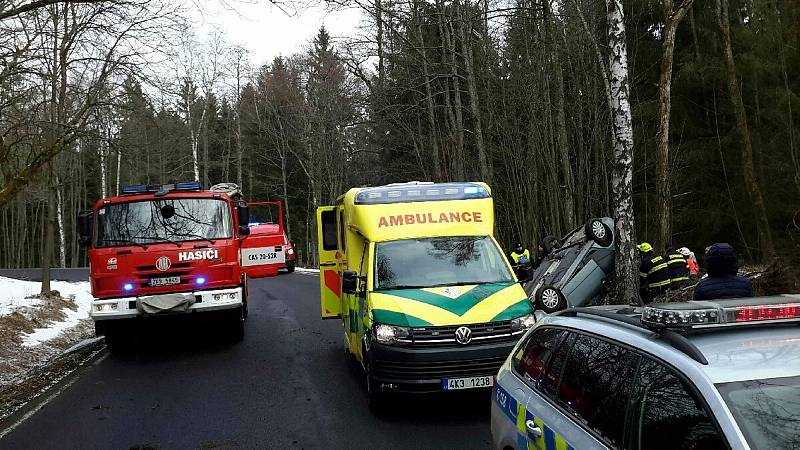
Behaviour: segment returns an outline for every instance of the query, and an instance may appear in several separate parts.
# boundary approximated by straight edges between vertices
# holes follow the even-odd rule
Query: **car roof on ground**
[[[548,316],[546,324],[571,326],[632,345],[654,355],[673,361],[678,357],[703,372],[713,384],[719,383],[796,376],[800,376],[800,323],[776,323],[753,326],[710,328],[684,335],[707,359],[708,365],[698,363],[688,355],[670,345],[667,341],[657,338],[657,334],[646,328],[636,327],[610,319],[581,314],[573,317],[560,315]],[[625,311],[629,317],[633,317],[633,307],[622,305],[604,305],[590,308],[608,312]]]

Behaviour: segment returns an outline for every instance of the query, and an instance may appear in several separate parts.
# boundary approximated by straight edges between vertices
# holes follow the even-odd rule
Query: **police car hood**
[[[532,308],[524,291],[518,283],[512,282],[482,284],[414,289],[390,289],[371,292],[370,298],[374,322],[400,326],[442,326],[492,322],[512,319],[531,313]]]

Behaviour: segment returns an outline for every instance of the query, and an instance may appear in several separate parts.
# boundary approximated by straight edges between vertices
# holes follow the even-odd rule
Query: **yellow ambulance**
[[[318,244],[320,263],[321,310],[323,319],[342,319],[345,349],[364,367],[371,409],[379,408],[388,392],[432,392],[491,387],[496,373],[521,335],[534,324],[533,308],[493,235],[494,223],[493,201],[489,186],[479,182],[445,183],[410,182],[376,187],[354,188],[339,198],[336,205],[318,208]]]

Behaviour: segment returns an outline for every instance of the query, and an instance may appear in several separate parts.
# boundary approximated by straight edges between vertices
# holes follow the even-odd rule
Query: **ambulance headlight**
[[[511,327],[512,331],[526,330],[530,328],[535,324],[536,320],[534,314],[527,314],[529,315],[522,316],[511,320]]]
[[[408,328],[384,324],[375,324],[374,329],[374,335],[376,342],[384,344],[393,344],[397,342],[397,339],[405,339],[410,336],[410,332]]]

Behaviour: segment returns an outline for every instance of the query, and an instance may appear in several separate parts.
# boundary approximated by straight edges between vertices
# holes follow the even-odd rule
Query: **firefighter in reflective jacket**
[[[686,258],[679,252],[670,247],[667,248],[666,256],[670,280],[669,289],[672,290],[678,289],[684,286],[689,279],[689,264]]]
[[[639,249],[641,258],[640,265],[640,293],[644,302],[648,302],[658,295],[666,291],[670,284],[670,278],[668,264],[666,260],[661,256],[654,253],[652,245],[648,243],[641,243],[636,247]]]

